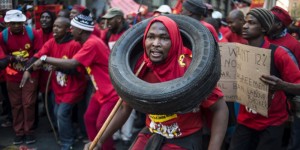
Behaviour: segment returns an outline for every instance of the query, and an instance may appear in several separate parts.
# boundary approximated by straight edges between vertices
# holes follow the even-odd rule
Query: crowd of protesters
[[[103,15],[98,17],[92,16],[91,12],[83,6],[75,5],[70,9],[64,9],[56,14],[50,11],[43,11],[40,17],[41,29],[35,29],[32,23],[31,6],[29,5],[24,13],[18,9],[6,10],[1,22],[0,47],[0,95],[4,119],[1,123],[2,128],[12,127],[15,134],[12,144],[17,145],[24,144],[31,144],[37,142],[34,131],[39,125],[39,102],[44,104],[49,114],[49,119],[53,124],[53,128],[58,134],[61,150],[72,149],[75,143],[79,139],[86,143],[85,150],[89,147],[117,102],[119,98],[111,83],[108,71],[109,55],[114,45],[126,30],[145,19],[153,16],[144,33],[143,44],[144,53],[135,66],[135,70],[142,70],[138,77],[150,83],[164,82],[183,76],[188,66],[182,67],[178,64],[178,57],[184,55],[184,64],[190,64],[192,52],[183,46],[180,31],[175,22],[163,14],[172,14],[172,8],[167,5],[162,5],[149,14],[137,13],[124,14],[120,8],[111,8]],[[133,142],[131,149],[179,149],[266,150],[280,150],[284,147],[289,150],[300,150],[300,102],[297,95],[292,97],[286,92],[297,93],[297,85],[300,81],[299,65],[300,61],[300,21],[293,21],[288,12],[281,7],[275,6],[269,10],[262,8],[254,8],[245,12],[237,8],[229,12],[228,16],[224,16],[221,12],[214,10],[212,5],[205,3],[201,0],[187,0],[183,2],[181,14],[197,20],[209,30],[217,43],[234,42],[273,50],[271,69],[271,76],[262,76],[261,80],[271,86],[268,117],[264,117],[249,107],[233,102],[224,102],[222,91],[216,87],[208,98],[199,105],[198,111],[184,114],[160,115],[146,114],[136,111],[128,103],[122,103],[122,107],[118,110],[110,125],[99,140],[95,149],[100,149],[110,150],[115,148],[114,141],[121,140],[125,145],[129,145]],[[206,115],[206,109],[212,117],[210,126],[202,119]],[[167,135],[160,132],[164,128],[176,128],[176,134],[171,131]],[[162,51],[156,51],[156,47],[162,47]],[[160,120],[154,117],[160,118],[166,117]]]

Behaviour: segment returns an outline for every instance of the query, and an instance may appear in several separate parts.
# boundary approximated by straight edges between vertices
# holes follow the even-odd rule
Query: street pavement
[[[36,139],[36,143],[28,145],[24,144],[16,146],[12,144],[14,136],[15,136],[12,127],[7,127],[5,128],[0,126],[0,150],[59,150],[60,148],[55,139],[53,132],[51,132],[51,129],[50,124],[45,114],[44,116],[41,116],[39,122],[38,127],[35,132]],[[124,143],[120,141],[116,141],[115,144],[115,149],[118,150],[128,150],[129,146],[129,144],[124,144]],[[78,140],[75,144],[73,148],[73,150],[83,150],[84,144],[82,140]],[[285,142],[284,146],[279,149],[281,150],[286,150],[287,142],[289,141],[285,140]],[[0,115],[0,124],[3,122],[4,117]],[[1,115],[2,110],[2,106],[0,101],[0,113]],[[288,139],[288,135],[283,136],[286,137],[283,139]],[[28,147],[24,149],[20,147]]]
[[[28,145],[24,144],[16,146],[12,144],[15,135],[14,134],[12,127],[7,127],[5,128],[0,126],[0,150],[59,150],[60,148],[55,139],[53,132],[51,132],[51,127],[46,115],[42,116],[41,115],[39,122],[38,127],[35,132],[36,139],[36,143]],[[75,144],[73,148],[75,150],[83,150],[84,144],[82,140],[78,140]],[[128,146],[125,145],[121,142],[116,142],[115,145],[116,150],[127,150]],[[3,121],[4,117],[2,115],[0,118],[0,125]],[[0,115],[2,111],[2,106],[0,102]],[[27,147],[27,149],[22,149],[22,147]]]

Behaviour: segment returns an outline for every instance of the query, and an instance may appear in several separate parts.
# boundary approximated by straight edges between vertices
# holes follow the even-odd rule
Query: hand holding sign
[[[271,51],[267,49],[259,48],[241,44],[235,43],[219,43],[220,47],[222,70],[220,82],[219,80],[218,85],[222,90],[224,94],[224,99],[227,101],[236,101],[246,106],[250,112],[254,113],[258,113],[264,116],[268,116],[268,95],[269,89],[268,85],[260,80],[261,74],[270,74],[271,55]]]

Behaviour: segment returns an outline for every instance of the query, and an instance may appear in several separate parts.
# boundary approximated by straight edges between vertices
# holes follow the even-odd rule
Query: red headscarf
[[[185,54],[186,50],[187,51],[183,44],[179,29],[175,21],[165,16],[159,16],[154,18],[148,23],[148,24],[144,33],[143,42],[144,53],[143,57],[146,64],[144,68],[142,69],[141,74],[144,72],[146,67],[150,68],[153,72],[156,77],[162,82],[171,80],[183,76],[187,68],[188,67],[184,67],[180,66],[178,61],[180,56],[180,55]],[[166,59],[163,63],[157,64],[153,64],[149,58],[146,52],[145,42],[147,34],[151,26],[151,25],[156,22],[161,22],[166,28],[169,34],[171,42],[171,46],[168,55]],[[139,67],[139,65],[136,66]]]

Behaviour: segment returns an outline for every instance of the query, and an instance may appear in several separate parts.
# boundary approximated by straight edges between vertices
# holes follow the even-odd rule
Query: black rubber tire
[[[142,42],[142,38],[146,27],[151,18],[138,23],[123,34],[114,46],[110,56],[109,65],[109,71],[112,83],[119,96],[136,110],[146,113],[157,114],[185,113],[191,111],[201,103],[211,92],[215,88],[216,84],[220,77],[221,69],[219,48],[213,37],[206,27],[203,26],[200,22],[189,17],[178,15],[166,15],[177,23],[184,41],[184,45],[193,50],[193,58],[190,66],[183,77],[166,82],[158,83],[148,83],[136,77],[132,71],[138,57],[143,53]]]

